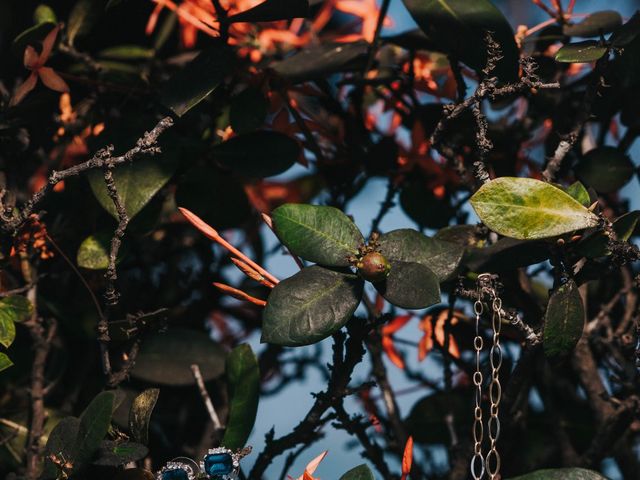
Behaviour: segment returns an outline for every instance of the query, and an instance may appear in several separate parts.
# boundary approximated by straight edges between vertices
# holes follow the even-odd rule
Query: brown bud
[[[362,278],[371,282],[376,282],[384,280],[391,270],[391,266],[387,259],[379,252],[372,252],[365,255],[359,263],[358,261],[358,273]]]

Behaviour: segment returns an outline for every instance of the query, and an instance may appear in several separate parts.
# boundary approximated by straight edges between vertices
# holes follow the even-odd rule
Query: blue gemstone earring
[[[204,473],[208,475],[211,480],[232,480],[236,478],[239,470],[239,462],[242,454],[235,453],[231,450],[224,447],[217,447],[219,448],[209,449],[208,452],[200,463],[200,467]]]
[[[156,480],[194,480],[199,472],[199,468],[196,462],[186,457],[178,457],[166,463],[156,474]]]

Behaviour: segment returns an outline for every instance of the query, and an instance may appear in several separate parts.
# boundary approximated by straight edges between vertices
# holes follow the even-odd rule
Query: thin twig
[[[212,401],[206,389],[206,388],[199,365],[193,363],[190,367],[194,378],[197,384],[201,396],[213,425],[216,430],[221,430],[223,427],[213,405]]]

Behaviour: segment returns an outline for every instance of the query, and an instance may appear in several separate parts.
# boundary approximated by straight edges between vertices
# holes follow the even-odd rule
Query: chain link
[[[474,453],[471,462],[471,474],[475,480],[479,480],[483,478],[485,471],[485,459],[482,453],[482,444],[484,433],[481,402],[482,402],[482,389],[483,377],[480,366],[480,357],[483,346],[483,339],[480,333],[480,319],[483,312],[483,305],[481,299],[481,292],[478,288],[479,299],[474,303],[475,323],[475,334],[474,343],[476,363],[476,369],[473,376],[473,382],[475,386],[475,402],[473,427]]]
[[[492,301],[492,319],[493,341],[489,356],[491,369],[491,381],[489,386],[490,416],[488,422],[488,435],[490,442],[489,450],[485,461],[486,467],[490,480],[494,480],[499,477],[499,473],[501,464],[501,459],[497,449],[497,444],[500,434],[499,406],[501,399],[501,386],[499,378],[499,371],[502,364],[502,352],[500,344],[500,340],[502,303],[494,289],[491,294],[493,298]]]

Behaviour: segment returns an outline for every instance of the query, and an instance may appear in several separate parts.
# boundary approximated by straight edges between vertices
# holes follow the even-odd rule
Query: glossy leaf
[[[483,32],[490,31],[502,49],[502,57],[494,73],[502,82],[516,81],[518,68],[518,51],[511,26],[499,10],[488,0],[428,0],[402,0],[418,25],[441,50],[456,57],[476,71],[481,71],[486,65],[486,45]]]
[[[567,36],[586,37],[594,37],[609,33],[613,31],[622,24],[622,17],[618,12],[610,10],[604,10],[589,15],[578,23],[571,25],[566,23],[563,27],[563,34]]]
[[[280,241],[290,249],[292,253],[306,260],[328,266],[349,266],[347,257],[357,253],[357,248],[364,242],[364,238],[353,222],[341,211],[333,207],[298,204],[286,204],[279,207],[272,212],[274,230]]]
[[[173,328],[163,333],[155,333],[146,338],[142,345],[134,367],[131,373],[133,377],[152,384],[176,386],[186,386],[195,384],[190,365],[199,364],[204,380],[208,381],[218,377],[223,373],[226,354],[223,348],[217,343],[210,339],[206,332],[179,328]]]
[[[374,286],[383,297],[392,304],[402,308],[411,309],[421,309],[440,302],[440,290],[438,276],[423,264],[413,262],[391,261],[391,269],[388,276],[384,281],[375,283]]]
[[[13,362],[11,360],[5,353],[1,352],[0,353],[0,372],[1,372],[12,366],[13,366]]]
[[[263,316],[262,342],[288,346],[300,346],[315,343],[329,336],[346,324],[358,306],[362,297],[364,281],[354,275],[331,270],[318,266],[312,266],[302,270],[293,276],[282,281],[270,292]]]
[[[484,184],[471,198],[471,204],[483,223],[499,234],[518,239],[535,239],[552,237],[573,231],[596,226],[599,218],[562,190],[550,184],[538,180],[526,178],[501,177]]]
[[[601,231],[597,231],[585,238],[578,244],[576,249],[578,253],[589,258],[595,258],[611,254],[608,246],[609,244],[609,238]],[[618,241],[625,241],[629,239],[633,233],[640,219],[640,211],[636,210],[628,213],[615,220],[612,227]]]
[[[114,392],[110,391],[104,391],[97,395],[90,403],[81,415],[79,420],[78,433],[74,446],[72,458],[76,469],[81,469],[89,463],[99,448],[109,429],[114,408],[115,396]]]
[[[258,22],[269,22],[281,20],[289,20],[295,18],[304,18],[308,16],[309,12],[309,4],[308,0],[267,0],[245,11],[233,15],[228,18],[228,23],[249,22],[253,23]]]
[[[629,20],[613,32],[610,38],[611,44],[615,47],[623,47],[631,43],[640,33],[640,12],[636,12]]]
[[[69,43],[73,45],[75,41],[76,37],[80,37],[88,33],[97,21],[103,9],[103,3],[98,0],[78,0],[75,4],[69,15],[66,28],[66,33]]]
[[[586,41],[566,44],[558,50],[555,56],[556,61],[564,63],[585,63],[597,61],[599,59],[606,53],[608,48],[605,46],[601,46],[597,41]]]
[[[589,193],[582,183],[577,181],[572,184],[564,189],[568,194],[579,202],[584,206],[588,207],[591,203],[591,199]]]
[[[572,279],[567,282],[551,294],[545,316],[543,338],[543,343],[545,354],[550,357],[564,356],[571,352],[581,337],[584,328],[585,314],[583,303],[577,285]]]
[[[369,46],[368,42],[358,41],[352,43],[328,44],[309,47],[272,65],[273,70],[280,76],[293,82],[302,82],[325,77],[334,73],[352,71],[362,68],[366,62]]]
[[[143,459],[149,452],[146,446],[139,443],[131,442],[117,442],[109,440],[105,440],[101,444],[96,454],[96,458],[92,464],[103,466],[110,466],[114,467],[123,465]]]
[[[247,88],[232,98],[230,103],[229,120],[231,126],[234,132],[241,134],[260,128],[263,125],[268,112],[269,105],[267,100],[261,91],[255,88]],[[272,158],[263,158],[262,161],[272,161]]]
[[[548,469],[540,470],[517,477],[513,477],[508,480],[606,480],[608,479],[595,471],[579,468],[562,468],[558,469]]]
[[[369,467],[365,464],[361,464],[342,475],[339,480],[374,480],[375,478],[372,472]]]
[[[285,172],[297,161],[301,153],[300,147],[296,140],[285,134],[273,131],[256,131],[236,136],[214,147],[213,152],[214,159],[225,168],[247,177],[262,178],[276,175]]]
[[[58,457],[63,457],[70,460],[73,458],[75,445],[77,440],[80,424],[80,420],[75,417],[66,417],[59,421],[50,433],[45,447],[44,458],[45,460],[43,478],[48,479],[57,479],[58,468],[49,459],[50,455],[54,455]]]
[[[610,193],[616,191],[629,182],[633,175],[634,171],[634,166],[630,159],[627,155],[616,148],[608,146],[604,146],[588,151],[579,162],[574,171],[579,179],[599,192]]]
[[[144,445],[148,445],[148,432],[151,415],[156,404],[160,391],[158,388],[150,388],[137,395],[132,403],[129,413],[129,429],[134,441],[138,442]]]
[[[204,50],[181,70],[172,76],[161,91],[161,101],[177,115],[182,116],[203,100],[218,87],[232,67],[235,56],[231,49],[223,45],[217,45]]]
[[[244,447],[255,423],[260,393],[260,375],[257,357],[248,344],[242,344],[233,349],[227,358],[226,371],[230,402],[230,410],[225,432],[221,444],[229,449],[234,450]]]
[[[456,270],[464,253],[464,248],[456,244],[428,237],[413,229],[399,229],[380,235],[379,242],[381,252],[387,259],[406,262],[416,262],[427,266],[432,272],[436,274],[440,282],[449,278]]]

